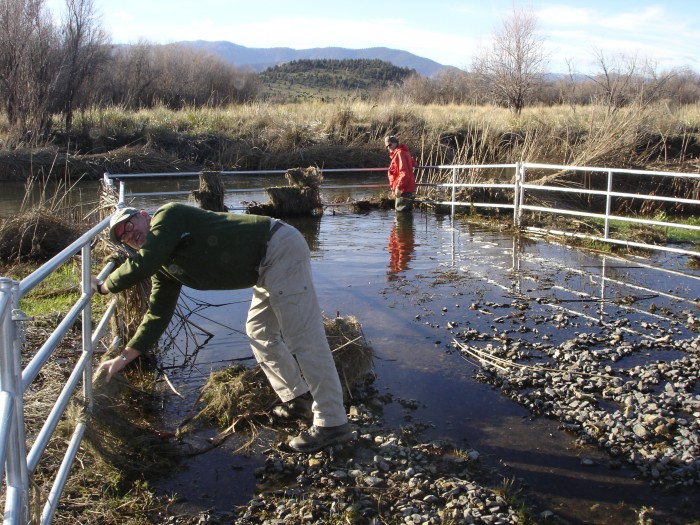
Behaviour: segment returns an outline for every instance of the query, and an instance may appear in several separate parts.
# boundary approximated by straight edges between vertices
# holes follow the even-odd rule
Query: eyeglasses
[[[118,239],[120,243],[125,243],[124,238],[126,234],[132,232],[134,229],[134,225],[132,221],[132,219],[139,213],[133,213],[133,214],[129,216],[129,218],[125,221],[122,233],[119,237]]]

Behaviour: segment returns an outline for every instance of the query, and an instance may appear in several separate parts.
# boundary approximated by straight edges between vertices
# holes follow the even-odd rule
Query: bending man
[[[181,203],[169,203],[158,209],[152,217],[144,210],[125,208],[118,210],[110,221],[110,238],[117,243],[123,243],[137,250],[136,255],[117,268],[102,282],[92,278],[97,291],[102,294],[120,292],[147,278],[151,278],[152,288],[148,309],[138,329],[120,356],[102,363],[96,372],[106,371],[108,380],[143,352],[148,352],[155,346],[172,319],[182,285],[201,290],[229,290],[253,287],[253,295],[245,328],[255,357],[283,404],[278,408],[281,415],[292,417],[313,411],[313,426],[288,442],[292,448],[301,452],[313,452],[329,445],[350,440],[353,436],[343,405],[342,389],[325,333],[321,310],[312,281],[309,246],[298,230],[283,222],[262,216],[211,212]]]

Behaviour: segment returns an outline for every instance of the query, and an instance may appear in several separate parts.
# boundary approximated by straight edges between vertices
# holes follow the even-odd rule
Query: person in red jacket
[[[416,184],[413,172],[415,162],[406,146],[400,143],[396,136],[393,135],[385,137],[385,146],[389,150],[390,162],[388,173],[389,182],[392,193],[395,197],[395,210],[399,212],[410,212],[413,208],[413,202],[415,198]]]

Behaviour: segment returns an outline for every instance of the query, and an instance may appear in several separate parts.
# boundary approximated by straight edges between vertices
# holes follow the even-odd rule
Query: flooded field
[[[558,348],[577,338],[601,338],[586,351],[601,353],[600,360],[615,370],[681,358],[684,350],[653,341],[695,340],[691,319],[700,317],[700,273],[689,269],[683,257],[655,254],[643,258],[596,255],[546,242],[519,238],[430,213],[416,212],[411,217],[398,217],[392,212],[353,213],[349,208],[337,207],[317,220],[290,221],[304,233],[311,247],[318,294],[326,315],[356,315],[376,356],[376,387],[395,400],[384,407],[384,419],[397,427],[418,422],[427,424],[426,439],[446,440],[480,453],[480,462],[502,480],[510,480],[523,489],[522,497],[572,523],[636,523],[634,510],[649,506],[672,524],[700,518],[694,504],[698,489],[674,487],[671,492],[643,477],[637,469],[600,448],[582,442],[579,435],[549,416],[535,417],[531,409],[485,378],[480,360],[460,349],[460,345],[476,350],[517,342],[529,365],[545,362],[546,354],[536,355],[540,346]],[[174,422],[185,415],[209,371],[240,361],[250,362],[251,354],[242,331],[250,292],[208,293],[188,291],[187,304],[197,313],[191,317],[202,329],[217,334],[200,349],[184,339],[168,351],[169,378],[186,401],[169,396],[168,414]],[[188,496],[189,505],[208,507],[240,505],[250,497],[255,485],[253,470],[263,462],[254,455],[229,457],[226,448],[199,457],[182,476],[164,484],[164,488],[181,492],[196,478],[205,497]],[[215,466],[230,482],[206,481],[199,475]],[[638,349],[638,342],[646,350],[607,355],[626,344]]]

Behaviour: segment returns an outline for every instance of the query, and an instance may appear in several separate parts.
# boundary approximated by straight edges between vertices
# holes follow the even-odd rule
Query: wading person
[[[122,208],[111,218],[109,233],[112,242],[126,244],[136,250],[136,254],[117,268],[102,282],[93,277],[94,288],[101,294],[117,293],[150,277],[152,286],[148,309],[140,325],[120,356],[101,363],[96,372],[105,371],[107,381],[134,359],[155,346],[171,320],[183,285],[200,290],[232,290],[252,287],[253,295],[246,322],[246,331],[255,357],[283,404],[274,408],[277,415],[289,418],[313,416],[313,426],[289,441],[290,447],[300,452],[314,452],[326,446],[350,440],[353,436],[345,411],[341,386],[326,336],[320,307],[312,280],[309,247],[300,232],[286,223],[264,216],[212,212],[180,203],[170,203],[161,207],[151,217],[146,211],[133,208]]]
[[[397,137],[392,135],[385,137],[385,147],[389,150],[390,164],[388,171],[388,177],[391,190],[395,198],[395,210],[398,212],[410,212],[413,208],[413,203],[415,198],[416,184],[413,172],[415,162],[406,146],[400,143]]]

